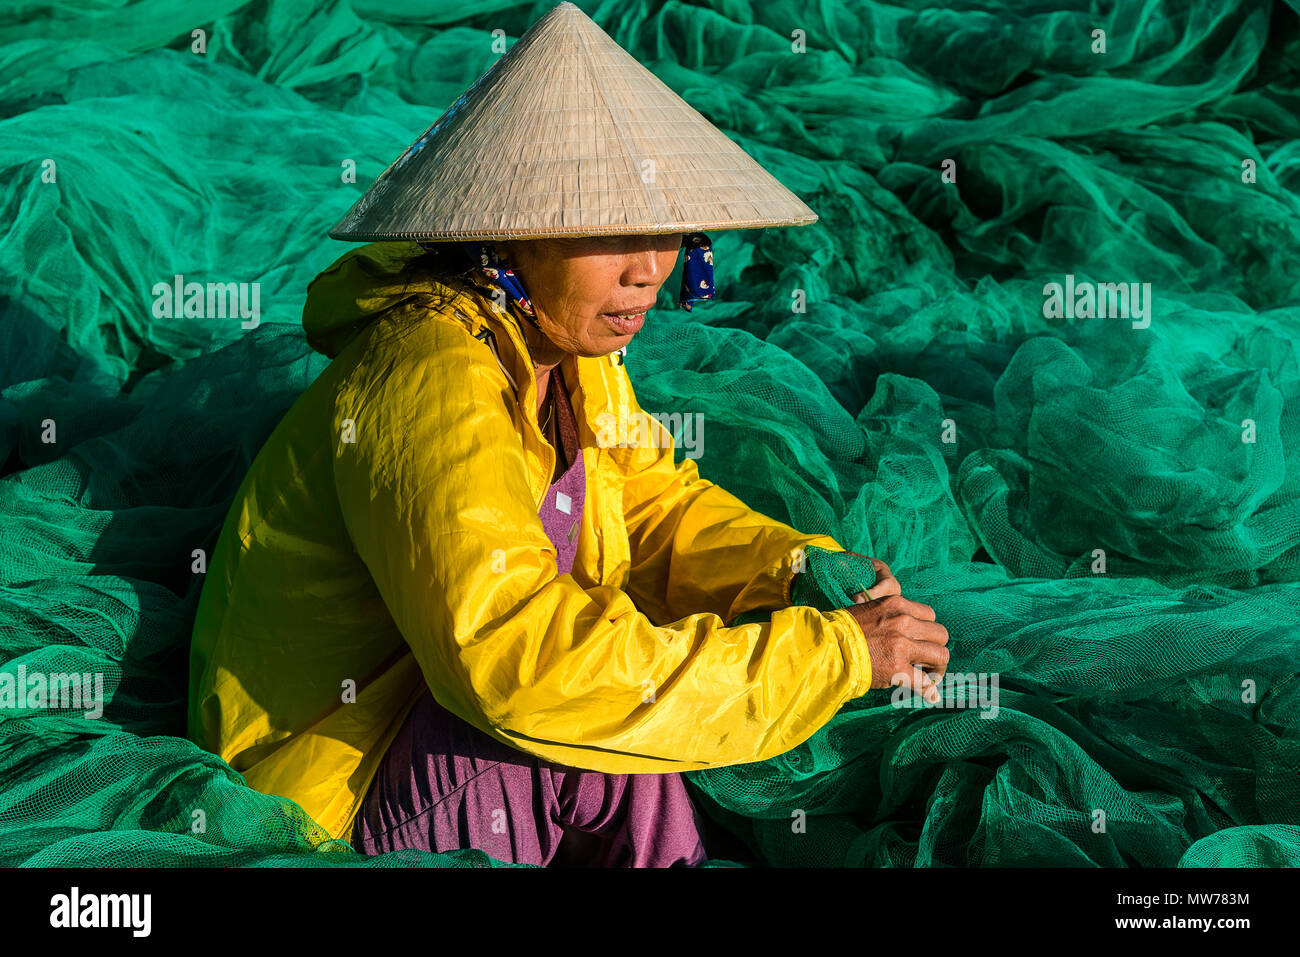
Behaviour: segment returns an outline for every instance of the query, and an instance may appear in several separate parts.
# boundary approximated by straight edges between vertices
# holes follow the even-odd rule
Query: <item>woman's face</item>
[[[497,243],[505,258],[518,275],[528,295],[543,333],[561,351],[588,357],[604,356],[628,344],[655,302],[658,291],[675,266],[684,235],[677,233],[664,235],[561,238]],[[639,314],[639,318],[617,319],[618,315]]]

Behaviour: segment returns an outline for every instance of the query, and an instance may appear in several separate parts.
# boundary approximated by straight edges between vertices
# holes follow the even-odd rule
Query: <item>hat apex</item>
[[[332,238],[359,241],[408,240],[443,241],[670,233],[812,224],[818,216],[744,151],[613,40],[575,4],[563,1],[546,13],[388,168],[329,233]]]

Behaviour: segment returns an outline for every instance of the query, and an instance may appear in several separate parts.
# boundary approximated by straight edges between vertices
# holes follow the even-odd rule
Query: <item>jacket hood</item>
[[[379,242],[351,250],[318,275],[308,286],[302,321],[308,343],[316,351],[333,358],[376,317],[404,301],[434,292],[437,283],[430,278],[401,273],[408,262],[422,254],[423,250],[416,242]]]

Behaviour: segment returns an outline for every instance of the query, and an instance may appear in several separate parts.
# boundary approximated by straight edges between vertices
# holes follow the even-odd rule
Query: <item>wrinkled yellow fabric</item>
[[[848,611],[789,607],[791,582],[804,547],[843,548],[829,536],[802,533],[750,509],[699,474],[692,458],[674,466],[671,435],[641,409],[618,357],[567,357],[561,367],[579,419],[588,493],[572,573],[558,577],[554,550],[538,516],[556,454],[536,426],[536,378],[516,319],[473,286],[397,275],[418,246],[378,242],[346,254],[311,283],[303,321],[308,341],[334,360],[293,406],[260,451],[236,496],[212,556],[194,627],[190,675],[189,736],[241,772],[253,788],[290,797],[334,836],[347,840],[361,800],[402,721],[427,686],[440,704],[492,737],[550,762],[614,773],[683,771],[762,760],[796,747],[871,683],[871,670],[862,633]],[[618,417],[659,440],[621,448],[608,442]],[[771,622],[726,627],[740,613],[772,608]],[[496,353],[481,335],[485,328],[495,333]]]

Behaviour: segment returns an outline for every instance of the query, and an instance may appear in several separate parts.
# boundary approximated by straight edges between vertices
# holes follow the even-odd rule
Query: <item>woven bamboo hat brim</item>
[[[631,56],[575,5],[564,1],[545,14],[414,143],[388,168],[328,235],[342,240],[500,240],[550,237],[672,233],[812,224],[818,216],[732,141]]]

